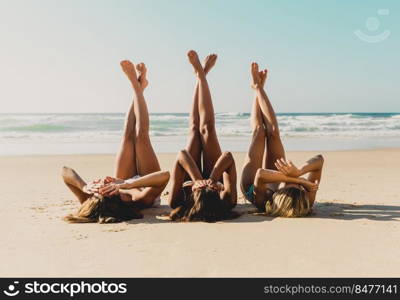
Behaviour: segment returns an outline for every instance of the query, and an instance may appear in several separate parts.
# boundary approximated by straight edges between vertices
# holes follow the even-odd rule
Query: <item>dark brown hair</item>
[[[142,218],[143,216],[134,205],[133,203],[125,202],[121,200],[119,196],[105,197],[98,195],[93,195],[82,204],[77,213],[68,215],[63,218],[66,221],[70,223],[113,223]]]
[[[238,212],[234,212],[220,199],[219,192],[213,189],[206,187],[207,188],[198,189],[192,192],[189,197],[186,197],[185,203],[173,210],[170,214],[170,219],[174,221],[197,221],[214,222],[222,220],[233,219],[239,216]]]

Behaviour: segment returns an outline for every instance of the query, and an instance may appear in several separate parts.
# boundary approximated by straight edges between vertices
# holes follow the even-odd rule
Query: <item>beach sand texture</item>
[[[60,169],[64,165],[74,168],[87,180],[113,173],[114,155],[23,156],[0,157],[1,218],[0,276],[18,277],[33,276],[78,277],[82,276],[99,277],[188,277],[297,277],[400,276],[400,202],[399,191],[400,149],[324,152],[325,166],[314,216],[296,219],[274,218],[250,214],[254,209],[243,201],[241,193],[237,210],[244,214],[236,220],[214,223],[173,223],[156,219],[156,215],[168,211],[164,195],[162,208],[145,210],[145,219],[116,224],[68,224],[61,220],[63,216],[75,211],[79,206],[78,202],[64,185],[60,177]],[[298,164],[318,153],[312,152],[289,152],[288,157]],[[159,154],[162,169],[171,170],[176,155],[172,154]],[[239,177],[245,153],[234,153]]]

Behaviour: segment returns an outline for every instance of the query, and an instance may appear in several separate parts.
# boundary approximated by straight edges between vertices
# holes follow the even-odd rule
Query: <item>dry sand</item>
[[[278,277],[297,276],[304,277],[369,276],[400,276],[400,214],[399,191],[400,149],[386,150],[325,152],[325,169],[313,217],[297,219],[272,218],[247,214],[253,207],[244,203],[241,193],[237,209],[245,213],[239,219],[212,224],[202,223],[170,223],[154,218],[158,213],[169,211],[165,203],[161,208],[146,210],[144,219],[118,224],[67,224],[60,219],[78,208],[78,202],[63,184],[59,175],[62,165],[73,167],[86,179],[112,174],[114,159],[112,155],[32,156],[18,157],[0,157],[0,199],[1,203],[0,216],[1,221],[0,276],[49,276],[72,277],[84,276],[105,277],[169,277],[173,276],[196,277]],[[176,154],[161,154],[159,158],[164,169],[171,169]],[[288,156],[298,163],[317,153],[309,152],[291,152]],[[239,174],[242,166],[244,153],[235,153]]]

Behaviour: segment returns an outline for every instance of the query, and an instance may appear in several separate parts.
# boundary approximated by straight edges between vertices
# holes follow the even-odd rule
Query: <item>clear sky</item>
[[[186,57],[187,50],[196,49],[201,57],[211,52],[217,53],[219,58],[216,66],[209,76],[215,108],[218,112],[234,111],[249,112],[253,93],[250,88],[249,66],[251,61],[257,61],[261,66],[269,69],[268,92],[277,112],[400,112],[400,72],[400,1],[342,0],[315,1],[311,0],[251,1],[194,0],[122,1],[76,0],[38,1],[0,0],[0,112],[125,112],[131,99],[130,87],[119,68],[119,61],[123,59],[147,63],[150,85],[145,95],[151,112],[185,112],[189,110],[194,82],[194,75]],[[354,33],[357,29],[377,43],[370,43]]]

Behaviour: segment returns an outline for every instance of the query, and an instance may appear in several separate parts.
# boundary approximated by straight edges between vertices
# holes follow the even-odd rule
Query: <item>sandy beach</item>
[[[399,189],[400,149],[343,151],[322,152],[325,157],[324,172],[313,217],[297,219],[271,218],[252,214],[253,208],[245,203],[241,194],[236,210],[244,213],[239,219],[214,224],[200,223],[172,223],[156,219],[156,215],[169,210],[164,198],[161,208],[145,210],[145,219],[116,224],[68,224],[60,219],[78,208],[78,202],[64,185],[59,175],[61,167],[65,165],[74,168],[87,180],[113,173],[114,155],[18,156],[0,156],[0,179],[2,207],[0,211],[2,245],[0,249],[0,276],[18,277],[35,276],[76,277],[80,276],[107,277],[127,276],[132,277],[297,277],[347,277],[400,276],[400,238],[400,216]],[[176,154],[159,154],[162,169],[171,169]],[[317,152],[291,152],[287,155],[299,164]],[[245,153],[234,153],[239,175]]]

